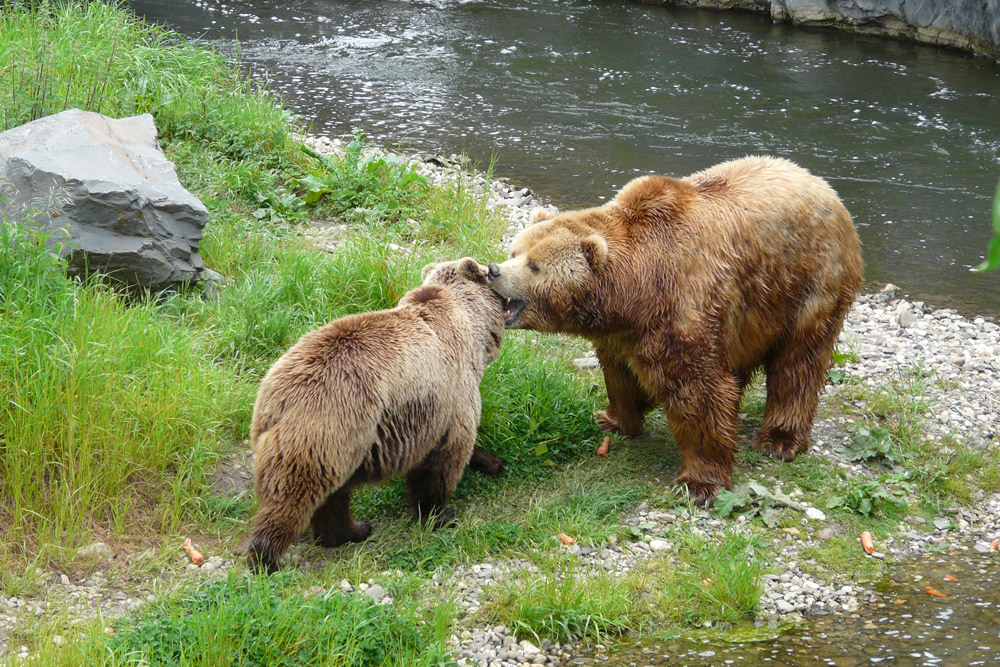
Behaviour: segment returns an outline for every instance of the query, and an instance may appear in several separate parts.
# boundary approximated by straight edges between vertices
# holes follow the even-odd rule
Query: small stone
[[[592,370],[600,367],[600,363],[596,357],[583,357],[574,359],[572,363],[580,370]]]
[[[818,509],[813,507],[808,507],[805,511],[806,517],[810,519],[821,521],[825,521],[826,517],[825,513]]]
[[[817,536],[821,540],[828,540],[833,534],[833,529],[829,528],[825,528],[820,530]]]
[[[379,585],[376,584],[369,587],[364,591],[366,595],[370,598],[377,604],[385,597],[386,593],[385,589]]]
[[[541,653],[540,649],[529,641],[527,640],[523,640],[518,644],[522,655],[526,658],[533,658]]]
[[[794,606],[787,601],[783,599],[779,599],[776,601],[776,605],[779,611],[786,613],[794,611]]]
[[[342,579],[339,584],[340,590],[345,593],[352,593],[354,590],[354,586],[346,579]]]
[[[660,551],[669,548],[670,544],[666,541],[661,539],[652,539],[649,543],[649,548],[654,552]]]
[[[64,640],[62,636],[60,635],[53,635],[52,640],[54,645],[59,646],[63,644]]]
[[[979,553],[990,553],[992,550],[991,545],[981,542],[974,545],[975,551]]]
[[[933,520],[933,524],[936,529],[941,530],[945,530],[949,528],[951,521],[946,518],[940,517]]]
[[[77,555],[83,558],[96,556],[97,557],[104,560],[110,560],[114,558],[114,553],[109,546],[102,542],[98,541],[84,547],[80,547],[77,551]]]

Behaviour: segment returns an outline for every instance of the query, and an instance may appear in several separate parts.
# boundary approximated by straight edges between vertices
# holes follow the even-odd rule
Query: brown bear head
[[[532,224],[518,234],[511,244],[510,259],[502,263],[490,265],[488,275],[489,284],[504,300],[506,327],[551,331],[573,331],[574,304],[580,296],[591,292],[608,258],[608,243],[600,231],[605,227],[602,209],[572,211],[553,216],[543,209],[536,209],[532,215]]]
[[[474,335],[478,339],[482,340],[486,346],[485,363],[489,364],[497,358],[505,331],[502,300],[487,284],[487,268],[470,257],[457,260],[429,264],[422,269],[422,284],[424,288],[435,286],[448,288],[458,300],[461,306],[469,315],[478,328]]]

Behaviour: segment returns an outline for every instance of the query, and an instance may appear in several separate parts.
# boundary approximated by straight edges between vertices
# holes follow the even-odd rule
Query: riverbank
[[[105,94],[104,111],[127,115],[151,104],[164,148],[185,184],[207,204],[212,216],[201,248],[207,264],[226,278],[211,293],[195,289],[152,303],[129,303],[104,286],[70,282],[36,242],[3,225],[6,272],[0,275],[0,385],[4,392],[0,494],[0,652],[15,665],[25,655],[38,665],[231,662],[313,664],[335,654],[347,664],[438,665],[457,659],[488,665],[573,663],[587,650],[627,641],[698,633],[721,641],[743,632],[778,634],[810,613],[850,610],[872,594],[870,583],[897,558],[974,535],[976,546],[991,548],[998,507],[997,405],[998,345],[995,323],[934,311],[883,292],[860,300],[848,320],[810,454],[784,465],[742,449],[733,494],[709,514],[670,490],[680,461],[662,416],[653,413],[639,439],[615,438],[608,459],[593,456],[602,437],[591,417],[604,401],[602,381],[586,345],[575,339],[512,331],[484,380],[480,444],[510,461],[510,472],[495,479],[467,473],[454,499],[459,525],[432,533],[411,520],[398,482],[357,493],[355,513],[375,523],[375,535],[365,543],[328,551],[300,541],[282,573],[270,578],[248,576],[242,564],[246,523],[253,514],[247,435],[250,407],[262,374],[300,335],[341,314],[392,307],[430,261],[471,254],[485,261],[502,257],[504,244],[540,202],[529,189],[500,182],[458,157],[407,160],[354,138],[309,140],[326,158],[307,155],[277,104],[263,93],[250,94],[221,58],[153,32],[99,3],[88,3],[84,14],[70,8],[17,23],[37,47],[20,53],[26,73],[60,71],[47,40],[87,49],[95,72],[114,72],[114,80],[90,79]],[[763,390],[758,381],[744,401],[744,441],[761,420]],[[34,112],[21,96],[3,99],[9,118]],[[186,536],[207,557],[196,567],[180,548]],[[857,540],[862,529],[873,532],[878,552],[866,557]],[[45,98],[52,101],[88,96],[68,88]]]
[[[958,49],[1000,61],[1000,24],[997,5],[957,5],[940,0],[936,0],[914,7],[892,2],[871,2],[817,3],[795,0],[642,0],[651,4],[673,4],[703,9],[722,10],[734,9],[768,15],[775,22],[786,22],[805,27],[835,28],[859,33],[906,39],[928,44]]]

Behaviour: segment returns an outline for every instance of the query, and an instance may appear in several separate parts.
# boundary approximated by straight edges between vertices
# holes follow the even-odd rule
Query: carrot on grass
[[[596,455],[599,457],[606,457],[608,454],[610,442],[610,436],[606,436],[601,444],[597,450]]]
[[[862,532],[860,537],[862,546],[864,550],[867,554],[871,554],[875,551],[871,533],[867,531]]]
[[[205,560],[202,554],[193,547],[191,539],[187,538],[184,542],[183,548],[193,563],[199,567],[204,564]]]
[[[575,539],[562,532],[557,533],[557,537],[564,545],[570,546],[575,543]]]

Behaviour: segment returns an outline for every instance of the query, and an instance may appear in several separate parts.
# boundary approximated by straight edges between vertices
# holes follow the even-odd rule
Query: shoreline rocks
[[[651,4],[673,4],[703,9],[724,10],[734,9],[769,15],[773,21],[812,27],[832,27],[859,33],[907,39],[922,43],[958,49],[1000,60],[1000,2],[991,0],[981,3],[956,3],[945,0],[926,0],[916,3],[907,3],[900,0],[839,0],[835,2],[818,0],[642,0]]]

